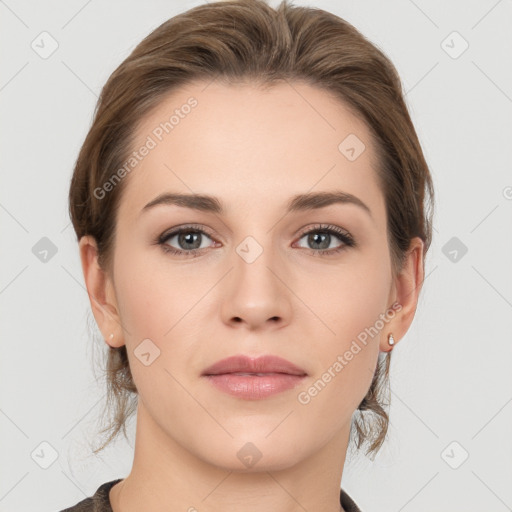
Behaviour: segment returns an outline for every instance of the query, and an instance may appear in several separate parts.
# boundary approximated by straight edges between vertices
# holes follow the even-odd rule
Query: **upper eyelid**
[[[353,236],[347,230],[338,226],[327,224],[323,224],[317,223],[316,225],[307,227],[300,231],[299,237],[311,232],[318,231],[330,231],[334,232],[339,235],[344,234],[350,237]],[[342,233],[338,233],[339,230]]]
[[[201,226],[201,227],[193,225],[187,225],[183,226],[179,226],[166,231],[160,235],[159,239],[164,240],[168,239],[181,233],[185,231],[190,231],[194,232],[195,231],[200,232],[205,234],[211,238],[215,238],[213,234],[209,233],[209,230]]]

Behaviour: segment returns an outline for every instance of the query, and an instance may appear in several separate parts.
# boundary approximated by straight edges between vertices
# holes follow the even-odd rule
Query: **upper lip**
[[[300,376],[307,375],[305,371],[287,360],[277,356],[271,355],[263,355],[256,358],[244,355],[235,355],[218,361],[204,370],[202,375],[213,375],[242,372],[243,373],[281,373]]]

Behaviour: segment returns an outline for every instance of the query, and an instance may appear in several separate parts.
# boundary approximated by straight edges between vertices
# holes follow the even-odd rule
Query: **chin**
[[[209,453],[207,457],[203,451],[202,457],[205,461],[224,470],[242,473],[255,473],[265,471],[279,471],[287,469],[298,463],[302,458],[306,458],[307,454],[297,450],[297,444],[289,435],[287,439],[289,444],[285,444],[277,437],[271,440],[272,434],[268,437],[266,432],[258,436],[249,437],[245,434],[242,439],[236,437],[223,444],[215,442],[215,452]]]

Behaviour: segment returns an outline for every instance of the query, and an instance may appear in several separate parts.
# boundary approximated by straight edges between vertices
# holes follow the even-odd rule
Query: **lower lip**
[[[222,374],[217,375],[210,375],[204,376],[218,389],[235,397],[252,400],[262,399],[296,387],[299,384],[304,380],[305,376],[285,374],[249,375]]]

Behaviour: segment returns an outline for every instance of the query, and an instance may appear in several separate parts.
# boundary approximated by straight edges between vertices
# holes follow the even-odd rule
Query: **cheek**
[[[120,259],[116,278],[118,283],[117,290],[119,311],[125,332],[126,345],[133,352],[143,340],[150,339],[162,353],[172,345],[173,353],[177,353],[192,341],[193,333],[204,327],[197,319],[204,318],[204,308],[207,301],[201,300],[215,281],[211,271],[204,273],[195,271],[191,266],[186,269],[170,262],[161,256],[155,257],[142,250],[139,255],[133,254],[129,257]]]
[[[361,260],[356,265],[349,264],[331,267],[328,273],[311,273],[310,277],[297,276],[296,284],[301,286],[296,288],[298,297],[304,297],[308,307],[318,317],[318,333],[322,332],[322,337],[333,342],[338,348],[355,338],[367,328],[374,325],[379,319],[379,315],[385,313],[391,284],[389,270],[383,262],[376,262],[366,263]]]
[[[132,242],[130,251],[124,250],[120,243],[117,249],[115,268],[116,294],[118,309],[124,333],[125,342],[128,350],[132,355],[143,340],[149,339],[159,348],[164,335],[176,321],[171,313],[180,301],[179,294],[174,292],[160,271],[152,266],[147,250],[132,250],[136,243]]]
[[[349,265],[332,270],[330,277],[314,280],[315,287],[303,281],[308,290],[308,304],[322,322],[318,324],[318,331],[323,333],[319,338],[317,356],[320,360],[324,374],[318,375],[321,381],[320,386],[326,381],[330,391],[325,394],[326,403],[332,400],[341,408],[357,407],[370,386],[377,362],[380,338],[386,334],[387,323],[381,319],[386,318],[387,302],[391,283],[386,260],[365,262],[360,259],[360,265]]]
[[[187,311],[193,306],[194,290],[186,287],[178,275],[171,275],[148,265],[149,258],[138,260],[132,257],[132,261],[125,259],[119,270],[118,303],[132,375],[142,400],[148,405],[153,403],[154,411],[163,406],[162,396],[172,405],[172,400],[168,397],[178,397],[183,394],[177,384],[168,372],[175,374],[175,366],[180,367],[187,356],[187,341],[180,335],[187,322]],[[195,295],[195,303],[201,295]],[[132,272],[130,268],[136,268],[137,272]]]

